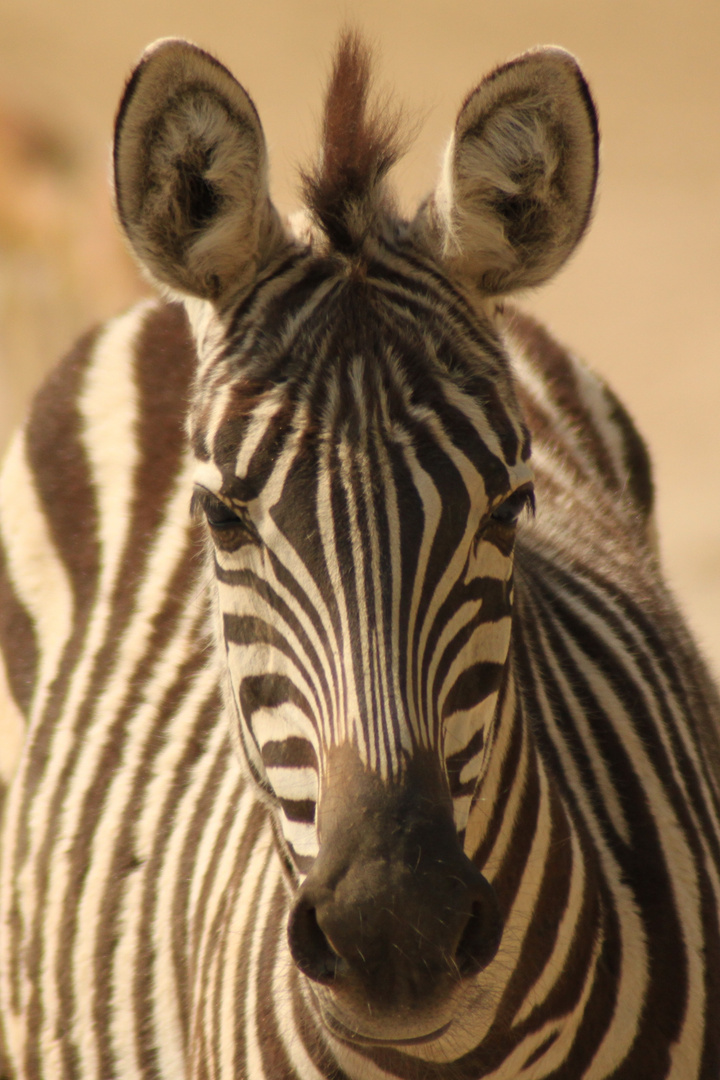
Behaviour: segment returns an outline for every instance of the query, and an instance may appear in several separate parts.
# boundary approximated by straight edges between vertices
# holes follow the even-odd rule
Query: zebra
[[[228,70],[202,49],[174,38],[154,44],[131,75],[118,111],[114,147],[116,211],[128,241],[162,295],[89,332],[46,381],[8,454],[0,486],[0,624],[4,794],[0,886],[0,1075],[9,1078],[245,1078],[249,1080],[536,1079],[716,1080],[720,1075],[720,704],[711,680],[662,581],[653,521],[653,481],[647,450],[626,410],[604,383],[507,298],[552,276],[573,253],[589,223],[597,179],[598,129],[593,99],[575,59],[557,47],[532,50],[493,70],[463,102],[435,192],[406,220],[394,203],[387,176],[406,145],[398,116],[371,103],[370,50],[350,31],[341,38],[327,92],[319,164],[303,173],[304,212],[286,224],[269,198],[266,143],[254,103]]]

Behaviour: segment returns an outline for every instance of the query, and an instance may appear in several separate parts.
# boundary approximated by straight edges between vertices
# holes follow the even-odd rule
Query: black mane
[[[301,176],[304,199],[314,219],[333,245],[345,254],[357,251],[378,216],[378,210],[388,204],[382,180],[405,151],[409,140],[403,130],[403,117],[400,110],[379,104],[368,105],[371,80],[371,51],[355,31],[345,31],[340,39],[325,99],[319,164],[314,170],[302,171]]]

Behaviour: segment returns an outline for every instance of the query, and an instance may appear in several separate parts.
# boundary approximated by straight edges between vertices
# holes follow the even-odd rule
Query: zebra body
[[[586,187],[572,222],[554,219],[556,249],[539,228],[541,249],[514,266],[472,199],[462,203],[472,165],[461,154],[505,102],[525,90],[538,113],[538,77],[560,96],[579,81],[564,54],[534,54],[492,76],[459,114],[453,173],[409,237],[367,187],[339,213],[331,114],[362,65],[346,44],[326,115],[324,172],[308,182],[318,228],[311,241],[287,240],[263,192],[264,153],[252,104],[203,53],[170,43],[155,50],[131,81],[119,116],[116,156],[121,221],[156,277],[198,300],[145,304],[87,336],[47,381],[8,457],[0,491],[0,637],[6,725],[0,911],[0,1010],[6,1074],[11,1077],[246,1077],[250,1080],[415,1077],[715,1080],[720,1074],[720,842],[717,696],[659,577],[652,525],[652,485],[646,452],[626,412],[601,382],[527,318],[498,308],[494,296],[547,277],[575,245],[588,217],[588,166],[567,166],[566,189]],[[163,229],[145,226],[179,136],[157,135],[161,162],[135,159],[160,84],[168,84],[166,112],[193,130],[174,81],[178,63],[243,118],[231,137],[251,136],[249,176],[229,218],[251,205],[253,226],[224,221],[211,269],[203,227],[229,199],[216,156],[182,196],[193,228],[163,254]],[[582,82],[565,144],[592,107]],[[494,253],[467,284],[474,242]],[[361,146],[346,148],[342,184],[362,160]],[[533,482],[538,514],[515,527]],[[452,219],[441,261],[432,245],[444,219]],[[193,483],[199,514],[187,515]]]

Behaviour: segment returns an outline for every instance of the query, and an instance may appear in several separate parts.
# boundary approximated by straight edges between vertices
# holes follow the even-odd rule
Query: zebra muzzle
[[[435,771],[426,762],[409,765],[400,783],[385,782],[360,767],[346,751],[340,771],[331,770],[318,809],[320,853],[298,893],[289,919],[288,936],[291,953],[300,971],[350,1009],[368,1016],[368,1009],[379,1016],[437,1014],[459,985],[485,968],[496,955],[503,926],[493,886],[463,853],[453,822],[449,802]]]

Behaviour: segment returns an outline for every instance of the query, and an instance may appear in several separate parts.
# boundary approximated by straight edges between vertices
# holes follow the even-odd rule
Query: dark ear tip
[[[116,114],[114,125],[114,134],[113,157],[116,164],[118,159],[118,148],[119,138],[129,109],[149,64],[155,61],[164,52],[174,51],[179,55],[184,52],[203,52],[198,47],[183,39],[177,38],[163,38],[154,42],[145,49],[126,82]]]

